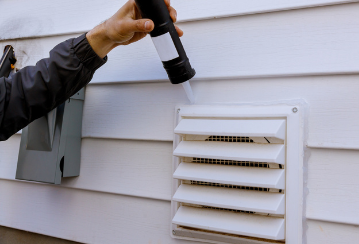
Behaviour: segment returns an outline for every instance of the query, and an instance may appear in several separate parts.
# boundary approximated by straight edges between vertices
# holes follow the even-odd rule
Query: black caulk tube
[[[171,18],[164,0],[135,0],[137,6],[143,18],[151,19],[155,25],[154,29],[150,34],[165,69],[172,84],[177,84],[185,82],[194,77],[195,71],[191,66],[188,58],[179,37]]]

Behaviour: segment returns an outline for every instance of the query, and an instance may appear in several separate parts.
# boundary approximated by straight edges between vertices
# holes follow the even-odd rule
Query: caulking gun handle
[[[11,45],[7,45],[4,50],[3,56],[2,57],[0,61],[0,77],[8,77],[12,69],[14,69],[14,65],[16,62],[15,53],[13,48]]]

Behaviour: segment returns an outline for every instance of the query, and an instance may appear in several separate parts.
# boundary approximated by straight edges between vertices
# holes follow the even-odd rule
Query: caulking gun
[[[196,72],[191,66],[188,58],[179,37],[171,18],[164,0],[135,0],[138,7],[143,18],[151,19],[155,25],[154,29],[150,34],[150,35],[170,80],[172,84],[182,84],[191,103],[193,103],[194,97],[190,85],[188,81],[193,78]]]

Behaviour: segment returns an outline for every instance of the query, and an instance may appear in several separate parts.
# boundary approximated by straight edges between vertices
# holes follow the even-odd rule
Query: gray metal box
[[[16,175],[16,179],[41,182],[55,184],[61,184],[61,177],[68,177],[79,176],[80,167],[81,151],[82,118],[84,98],[84,88],[77,93],[65,102],[45,116],[34,121],[22,130],[21,140]]]

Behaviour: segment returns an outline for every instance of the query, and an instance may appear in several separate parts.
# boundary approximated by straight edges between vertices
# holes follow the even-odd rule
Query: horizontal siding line
[[[169,79],[158,79],[154,80],[130,80],[112,81],[94,81],[89,83],[88,85],[105,85],[122,84],[138,84],[155,83],[170,83]],[[190,80],[193,81],[198,80],[196,79],[194,78]],[[197,79],[199,80],[201,79]],[[359,72],[358,73],[359,75]]]
[[[320,143],[312,143],[310,142],[306,144],[306,147],[310,149],[324,149],[345,150],[359,150],[359,145],[351,145],[353,146],[347,145],[338,145],[334,144],[332,145],[328,143],[318,144]],[[82,136],[82,139],[98,139],[117,140],[121,140],[142,141],[146,141],[150,142],[152,141],[156,142],[160,141],[165,142],[171,142],[174,140],[167,139],[157,138],[159,139],[153,138],[149,139],[143,138],[137,138],[119,137],[99,136],[94,136],[90,134],[91,135],[86,135]]]
[[[180,19],[176,22],[179,23],[188,22],[204,20],[213,19],[225,18],[232,17],[249,15],[260,14],[264,14],[268,13],[286,11],[295,10],[299,10],[303,9],[320,7],[331,6],[343,4],[347,4],[352,3],[359,2],[359,0],[348,0],[346,1],[339,1],[330,3],[326,3],[312,4],[300,6],[296,6],[281,8],[277,8],[269,9],[254,11],[245,11],[231,14],[219,15],[205,17],[199,18],[187,18],[183,20]]]
[[[2,39],[0,36],[0,41],[15,41],[28,40],[37,39],[53,37],[59,37],[69,35],[80,35],[90,31],[91,30],[82,30],[84,31],[66,32],[60,32],[55,34],[37,35],[28,36],[13,38],[8,38]]]
[[[181,19],[181,14],[177,22],[178,23],[182,23],[198,21],[212,19],[218,19],[232,17],[250,15],[259,14],[263,14],[275,12],[306,9],[310,8],[330,6],[346,4],[354,3],[359,1],[359,0],[339,0],[334,2],[314,3],[304,3],[304,5],[297,4],[293,6],[279,7],[273,7],[271,8],[267,6],[263,6],[263,9],[254,10],[250,9],[238,9],[238,12],[228,13],[231,11],[226,11],[222,13],[216,15],[216,12],[212,9],[209,10],[210,14],[205,16],[195,17],[190,16],[197,16],[191,12]],[[0,41],[6,41],[28,39],[58,36],[72,34],[78,34],[87,32],[96,26],[92,26],[91,28],[81,29],[83,30],[71,31],[67,32],[61,31],[56,33],[50,34],[25,35],[21,37],[17,37],[15,38],[11,37],[7,38],[1,38],[0,36]],[[179,6],[179,9],[183,11],[183,6]],[[202,4],[199,1],[198,5]],[[112,16],[110,15],[107,17],[109,18]],[[176,4],[173,5],[176,7]],[[238,8],[242,6],[238,6]]]
[[[308,142],[306,145],[307,148],[316,149],[327,149],[344,150],[359,150],[359,145],[342,145],[338,144],[324,143],[312,142]]]
[[[344,150],[359,150],[359,145],[342,145],[326,143],[322,143],[308,142],[307,144],[306,142],[306,147],[310,149],[325,149]],[[156,138],[147,139],[145,138],[138,138],[120,137],[100,136],[94,136],[90,134],[88,135],[84,135],[80,138],[85,139],[93,139],[120,140],[141,141],[145,141],[152,142],[150,141],[159,142],[170,142],[174,141],[170,139]],[[21,135],[21,131],[16,133],[17,135]]]
[[[355,222],[349,221],[345,221],[328,218],[321,217],[307,216],[306,216],[307,221],[308,220],[323,221],[321,222],[333,223],[344,224],[348,225],[359,226],[359,221]]]
[[[137,138],[117,137],[112,137],[106,136],[108,137],[100,136],[86,135],[81,137],[83,138],[81,139],[99,139],[118,140],[122,140],[141,141],[146,141],[150,142],[152,141],[156,142],[160,141],[165,142],[171,142],[174,141],[169,139],[165,139],[157,138],[159,139],[153,138],[149,139],[143,138]],[[344,150],[359,150],[359,145],[354,145],[350,146],[344,145],[332,145],[325,143],[321,144],[315,143],[308,143],[307,142],[306,147],[310,149],[325,149]]]
[[[85,139],[98,139],[115,140],[125,140],[136,141],[157,142],[170,142],[174,141],[172,139],[154,138],[137,138],[133,137],[133,138],[122,137],[118,137],[102,136],[94,136],[90,134],[91,135],[84,135],[80,138]]]
[[[120,137],[102,136],[94,136],[90,134],[88,135],[86,134],[81,137],[81,139],[98,139],[115,140],[122,140],[139,141],[145,141],[152,142],[150,141],[159,142],[170,142],[174,141],[172,139],[154,138],[138,138],[132,137],[134,138],[124,137]],[[15,133],[15,135],[20,135],[21,137],[22,131],[23,130],[18,131],[20,132]]]
[[[207,76],[200,77],[196,76],[189,81],[198,81],[205,81],[210,80],[214,81],[221,80],[233,80],[248,79],[271,78],[287,78],[296,77],[319,76],[324,76],[347,75],[359,75],[359,68],[358,70],[348,71],[332,71],[320,72],[310,73],[306,72],[300,73],[288,73],[266,74],[240,75],[236,76],[211,76],[205,77]],[[99,80],[95,81],[91,81],[88,85],[101,85],[124,84],[132,84],[155,83],[161,83],[170,82],[169,79],[157,79],[155,80],[137,80],[107,81],[101,81]]]
[[[37,184],[42,184],[40,185],[59,187],[65,188],[73,190],[80,190],[84,191],[97,192],[109,194],[118,195],[128,196],[141,198],[157,200],[164,201],[171,201],[171,198],[165,198],[150,196],[145,196],[137,194],[131,194],[118,192],[108,191],[103,191],[78,187],[65,186],[61,185],[49,184],[40,182],[32,181],[20,180],[8,178],[0,177],[0,180],[4,180],[9,181],[26,183]]]

